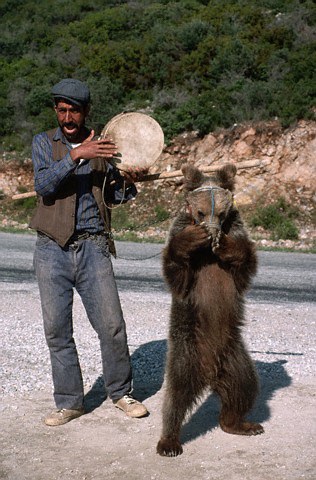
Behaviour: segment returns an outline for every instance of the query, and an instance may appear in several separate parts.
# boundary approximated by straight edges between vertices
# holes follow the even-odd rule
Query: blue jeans
[[[100,344],[105,385],[109,397],[113,400],[117,400],[131,391],[132,375],[130,357],[127,344],[126,327],[121,307],[106,238],[102,236],[93,237],[78,241],[63,248],[54,241],[40,234],[37,239],[34,256],[34,265],[39,287],[46,341],[50,352],[54,390],[54,397],[57,408],[73,409],[82,407],[84,394],[83,389],[83,381],[73,334],[73,291],[75,287],[81,298],[89,320],[93,328],[97,332]]]

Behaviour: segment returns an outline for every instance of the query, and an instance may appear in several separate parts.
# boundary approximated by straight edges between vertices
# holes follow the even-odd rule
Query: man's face
[[[65,101],[61,101],[55,106],[55,110],[60,128],[65,136],[69,141],[74,142],[77,140],[80,141],[80,135],[85,124],[85,119],[87,115],[88,111],[88,107],[83,107],[68,103]]]

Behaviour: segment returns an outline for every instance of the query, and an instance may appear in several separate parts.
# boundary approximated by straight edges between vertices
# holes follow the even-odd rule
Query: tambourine
[[[111,161],[119,170],[125,170],[138,168],[143,169],[149,169],[155,162],[161,154],[164,146],[164,133],[158,122],[149,115],[137,112],[125,112],[114,117],[106,124],[101,133],[100,138],[104,138],[106,135],[111,137],[113,141],[118,147],[119,154]]]

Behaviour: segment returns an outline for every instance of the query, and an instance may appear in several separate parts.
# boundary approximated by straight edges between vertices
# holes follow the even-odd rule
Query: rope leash
[[[161,252],[157,252],[159,253],[146,257],[138,258],[132,258],[120,256],[117,256],[118,260],[119,259],[130,261],[143,261],[151,259],[157,257],[161,255]]]
[[[114,206],[110,206],[106,204],[104,195],[107,177],[107,175],[105,175],[102,188],[102,200],[105,207],[111,210],[113,210],[120,207],[123,203],[125,195],[126,187],[126,183],[124,178],[123,182],[123,187],[122,198],[119,204]],[[157,257],[162,254],[159,251],[158,253],[147,257],[137,258],[131,258],[117,255],[116,258],[129,261],[143,261],[151,259]],[[162,220],[158,220],[155,222],[149,223],[145,223],[140,225],[136,228],[129,228],[126,230],[130,231],[134,231],[145,226],[150,226],[165,221],[171,217],[170,214],[166,219]],[[112,232],[110,232],[112,236],[113,239],[113,235]]]
[[[124,178],[123,180],[123,186],[122,197],[120,203],[116,205],[111,206],[106,203],[105,200],[105,189],[107,178],[107,174],[106,172],[104,179],[102,187],[102,200],[105,207],[111,210],[113,210],[120,207],[123,203],[125,197],[126,187],[126,182]]]

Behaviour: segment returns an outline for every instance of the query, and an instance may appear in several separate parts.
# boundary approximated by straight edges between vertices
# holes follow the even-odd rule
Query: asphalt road
[[[310,302],[316,301],[316,255],[299,253],[271,252],[259,251],[259,269],[251,290],[247,296],[254,302],[278,303],[287,302],[293,303]],[[113,260],[119,291],[148,292],[166,292],[161,272],[161,252],[163,245],[159,244],[123,242],[117,242],[118,258]],[[36,236],[25,234],[9,234],[0,232],[0,281],[11,283],[35,282],[32,262],[35,240]]]

